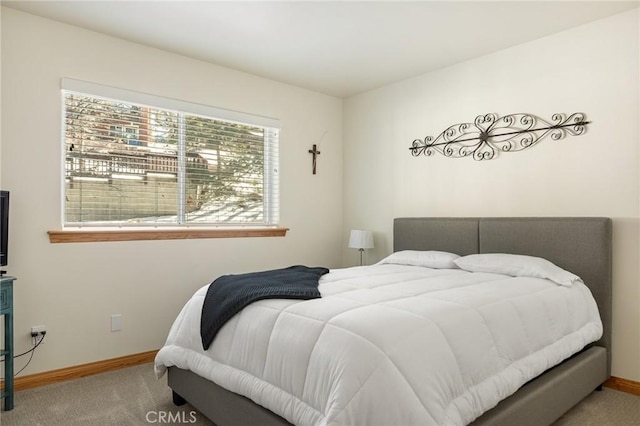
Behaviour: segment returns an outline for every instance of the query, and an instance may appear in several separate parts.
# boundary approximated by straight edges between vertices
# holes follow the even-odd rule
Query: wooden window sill
[[[92,230],[88,229],[76,230],[48,231],[50,243],[96,242],[154,240],[189,239],[216,238],[270,237],[281,237],[286,235],[288,228],[240,228],[218,229],[171,229],[163,230],[155,228],[148,230],[125,230],[121,229],[115,230]]]

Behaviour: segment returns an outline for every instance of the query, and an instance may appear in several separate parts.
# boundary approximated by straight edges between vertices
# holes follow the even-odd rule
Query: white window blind
[[[279,129],[275,120],[261,117],[67,79],[63,79],[64,146],[65,154],[64,180],[65,184],[64,223],[67,227],[83,226],[236,225],[275,226],[279,221],[278,160]]]

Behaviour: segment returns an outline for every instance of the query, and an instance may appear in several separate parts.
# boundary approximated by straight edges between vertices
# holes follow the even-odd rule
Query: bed
[[[581,277],[595,299],[601,321],[601,337],[559,364],[529,380],[514,393],[472,421],[473,425],[537,425],[550,424],[610,377],[611,309],[611,220],[607,218],[551,218],[398,218],[394,220],[394,252],[434,250],[455,253],[462,256],[480,253],[504,253],[541,257]],[[168,383],[172,390],[175,404],[188,402],[219,426],[252,424],[267,425],[282,425],[291,424],[284,418],[257,404],[247,397],[231,392],[190,370],[199,370],[170,360],[167,354],[171,350],[163,348],[156,359],[156,369],[161,373],[168,370]],[[351,418],[341,424],[368,424],[367,420]],[[445,424],[469,423],[457,418],[441,422]]]

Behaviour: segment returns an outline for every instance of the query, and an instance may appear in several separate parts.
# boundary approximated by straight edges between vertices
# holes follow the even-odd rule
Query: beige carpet
[[[5,426],[73,426],[186,425],[203,426],[212,424],[187,404],[179,408],[172,404],[170,391],[166,384],[166,376],[159,381],[155,379],[151,364],[147,364],[80,379],[17,392],[15,396],[15,409],[8,412],[0,412],[0,425]],[[640,397],[605,388],[602,392],[594,392],[553,426],[640,426]]]

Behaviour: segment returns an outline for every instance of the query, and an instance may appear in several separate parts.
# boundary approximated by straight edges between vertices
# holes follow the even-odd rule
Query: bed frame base
[[[605,347],[593,346],[550,370],[526,384],[515,394],[501,402],[476,420],[470,424],[476,426],[508,426],[513,425],[526,426],[550,425],[575,405],[599,387],[607,380],[607,356]]]
[[[218,426],[234,426],[249,425],[272,426],[293,426],[289,422],[245,397],[231,392],[187,370],[183,370],[176,367],[169,367],[168,372],[168,385],[173,391],[174,401],[186,401]]]
[[[474,426],[538,426],[551,424],[581,400],[599,387],[607,378],[607,355],[604,347],[592,346],[526,384],[515,394],[501,402],[470,424]],[[174,391],[174,403],[186,400],[218,426],[258,425],[271,426],[292,426],[289,422],[266,409],[257,405],[247,398],[231,392],[189,371],[170,366],[168,373],[168,384]]]

